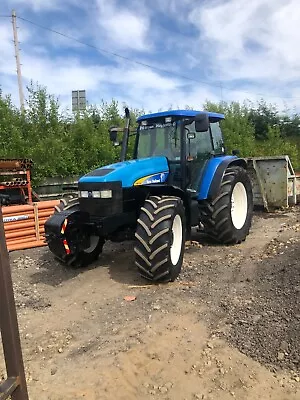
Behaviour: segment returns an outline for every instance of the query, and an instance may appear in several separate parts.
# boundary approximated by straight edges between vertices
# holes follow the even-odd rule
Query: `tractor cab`
[[[138,118],[138,126],[134,158],[138,159],[159,156],[165,156],[168,160],[170,173],[168,183],[182,188],[183,189],[189,188],[193,190],[197,190],[205,164],[211,158],[218,155],[224,155],[224,148],[223,139],[219,123],[224,117],[222,114],[201,112],[189,110],[175,110],[145,115]]]

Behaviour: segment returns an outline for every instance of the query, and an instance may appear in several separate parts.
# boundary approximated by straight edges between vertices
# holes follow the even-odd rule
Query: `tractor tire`
[[[204,227],[204,232],[218,242],[225,244],[235,244],[243,242],[249,233],[252,221],[253,209],[253,198],[251,181],[245,169],[238,166],[234,166],[226,168],[221,184],[219,192],[212,202],[205,201],[200,203],[200,208],[201,222]]]
[[[60,199],[60,204],[55,206],[55,211],[58,212],[65,211],[72,208],[74,212],[75,211],[79,210],[79,203],[78,198],[72,197],[68,197]]]
[[[90,236],[89,239],[90,246],[86,248],[82,251],[80,251],[73,255],[71,255],[66,259],[66,263],[70,266],[77,268],[83,267],[87,266],[98,259],[99,254],[102,253],[103,246],[105,241],[101,237],[97,236]],[[65,210],[79,211],[79,205],[78,198],[67,198],[61,199],[59,206],[55,206],[55,211],[58,212],[67,211]]]
[[[155,282],[165,282],[174,281],[178,276],[181,270],[185,246],[186,225],[185,220],[185,211],[183,203],[181,199],[177,197],[165,196],[152,196],[146,199],[144,206],[141,209],[140,215],[137,223],[137,227],[135,235],[136,239],[135,252],[135,263],[142,277]]]

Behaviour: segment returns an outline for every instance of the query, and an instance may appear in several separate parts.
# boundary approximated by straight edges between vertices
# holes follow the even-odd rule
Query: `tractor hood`
[[[109,165],[99,168],[85,175],[79,179],[79,183],[108,182],[112,182],[121,181],[123,188],[140,185],[162,183],[167,180],[169,173],[169,168],[167,158],[161,156],[159,157],[154,157],[135,160],[130,160]]]

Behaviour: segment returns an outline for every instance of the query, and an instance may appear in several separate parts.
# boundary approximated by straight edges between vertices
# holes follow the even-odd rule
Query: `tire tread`
[[[251,181],[244,168],[237,166],[230,166],[225,172],[221,183],[219,192],[215,198],[211,201],[205,200],[199,203],[201,219],[205,232],[216,241],[226,244],[234,244],[239,243],[244,240],[249,233],[251,227],[253,204]],[[243,228],[240,230],[235,229],[231,221],[231,216],[230,212],[231,208],[231,194],[234,186],[238,181],[242,181],[246,189],[248,196],[248,214]]]
[[[185,226],[184,215],[184,209],[182,199],[172,196],[150,196],[144,203],[140,210],[135,237],[136,237],[135,252],[135,263],[142,277],[156,282],[161,281],[167,281],[174,280],[178,275],[180,271],[182,262],[182,252],[180,260],[180,266],[175,268],[171,263],[170,258],[170,253],[172,225],[172,221],[178,210],[182,210],[183,216],[182,224]]]

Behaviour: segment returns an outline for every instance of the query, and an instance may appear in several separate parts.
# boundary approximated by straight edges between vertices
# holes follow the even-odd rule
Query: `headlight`
[[[82,192],[78,192],[80,193],[80,197],[87,198],[88,198],[88,191],[80,191]]]
[[[79,191],[79,193],[78,193],[80,198],[100,198],[107,199],[112,198],[112,190],[104,190],[100,191],[90,191],[92,192],[86,191]]]
[[[103,190],[100,192],[101,198],[112,198],[112,190]]]
[[[96,198],[100,198],[101,196],[100,197],[101,192],[99,191],[92,191],[92,197]]]

